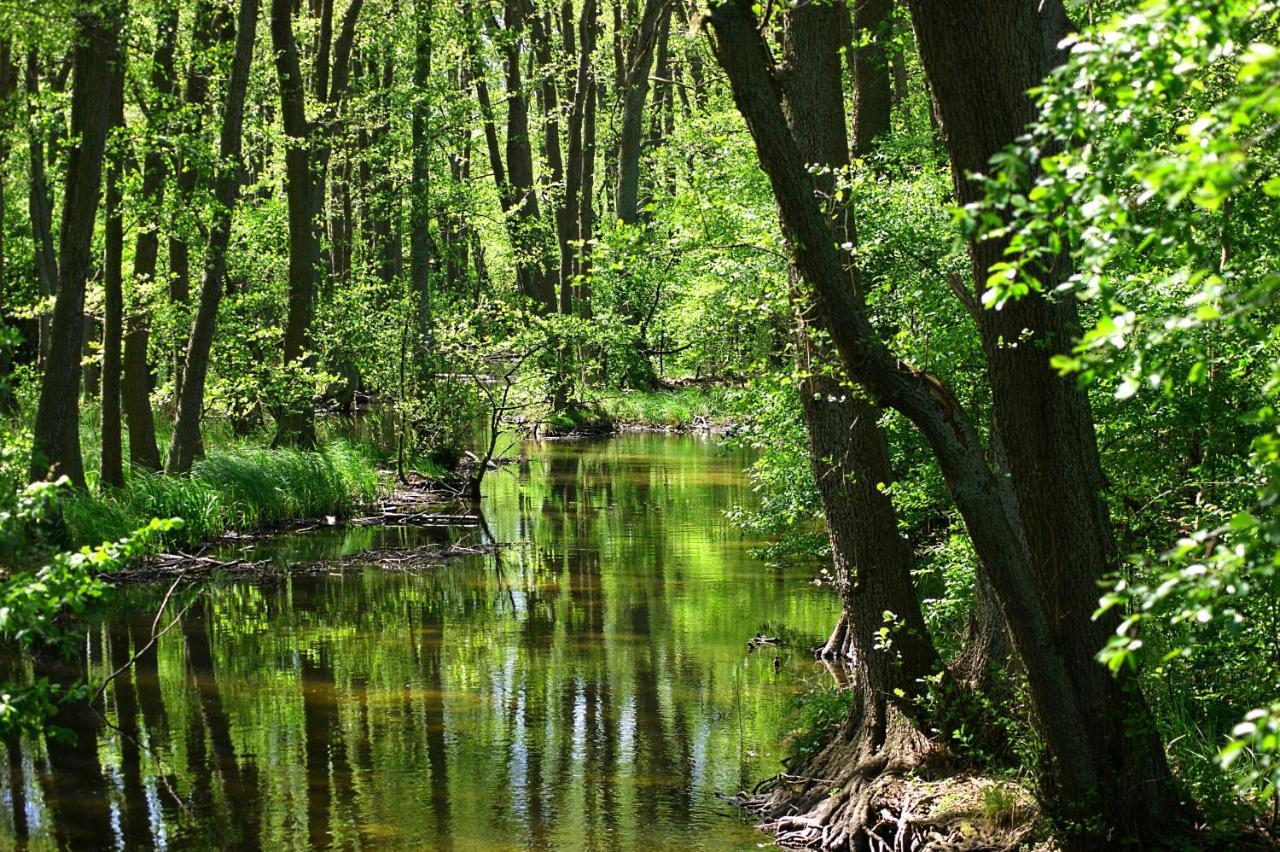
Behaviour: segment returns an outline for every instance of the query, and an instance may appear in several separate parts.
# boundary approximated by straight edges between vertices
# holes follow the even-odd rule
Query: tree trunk
[[[121,183],[123,157],[118,154],[110,158],[106,179],[103,275],[104,305],[100,422],[100,480],[104,485],[119,487],[124,486],[121,411],[121,357],[123,326],[123,250],[124,238]],[[124,50],[118,64],[112,69],[111,124],[113,129],[124,130]]]
[[[135,301],[124,340],[124,405],[129,425],[130,462],[146,470],[159,471],[160,464],[151,399],[151,371],[147,360],[150,337],[150,321],[145,307],[139,304],[139,289],[155,279],[159,245],[159,228],[143,226],[139,230],[135,242],[133,268]],[[176,90],[175,57],[180,5],[176,0],[168,0],[157,12],[156,48],[152,58],[151,83],[156,96],[152,109],[158,111],[167,108]],[[167,156],[157,145],[153,145],[144,158],[141,192],[143,202],[158,218],[167,172]],[[168,122],[160,116],[154,129],[156,137]]]
[[[74,57],[75,77],[72,96],[71,131],[75,143],[69,152],[60,239],[59,285],[51,329],[51,340],[34,427],[31,479],[40,480],[52,473],[67,476],[80,488],[85,485],[78,433],[78,398],[85,286],[93,264],[92,239],[101,185],[103,157],[110,118],[112,70],[120,60],[119,32],[124,15],[123,1],[112,0],[81,11],[75,16],[77,35]]]
[[[791,769],[800,776],[824,779],[818,784],[779,785],[753,805],[773,822],[784,844],[806,841],[818,825],[833,839],[829,846],[859,845],[883,776],[914,768],[930,750],[929,738],[915,722],[917,698],[941,663],[927,630],[910,571],[912,552],[898,531],[896,514],[883,485],[892,481],[887,442],[878,425],[878,411],[837,379],[839,360],[817,348],[827,336],[821,315],[805,304],[803,276],[792,269],[793,307],[798,315],[797,364],[802,376],[800,395],[813,472],[823,506],[843,612],[824,654],[853,664],[856,700],[838,735],[805,766]],[[809,4],[796,7],[787,17],[784,43],[787,71],[780,81],[787,122],[802,160],[838,170],[848,164],[840,70],[840,10],[837,6]],[[834,208],[834,232],[842,244],[856,239],[845,210]],[[834,199],[834,176],[827,172],[816,187],[819,198]],[[856,271],[851,268],[845,274],[845,287],[859,293]],[[880,630],[889,628],[891,641],[885,644]]]
[[[219,163],[215,187],[216,204],[211,222],[199,303],[191,328],[186,354],[185,379],[180,398],[166,469],[169,474],[189,472],[200,444],[200,426],[209,358],[217,323],[217,313],[222,296],[233,211],[237,205],[242,175],[242,127],[258,10],[258,0],[240,0],[235,45],[220,136]]]
[[[1088,718],[1069,677],[1063,654],[1056,642],[1016,522],[1006,511],[1002,496],[1005,486],[990,468],[976,428],[949,388],[935,377],[909,366],[883,345],[848,285],[834,235],[814,201],[812,180],[784,118],[769,57],[748,0],[730,0],[719,5],[708,17],[714,33],[713,49],[730,82],[733,95],[753,137],[761,163],[779,203],[780,219],[796,266],[815,300],[850,376],[874,395],[878,403],[893,407],[909,419],[928,441],[1002,608],[1015,647],[1026,670],[1029,697],[1039,734],[1054,752],[1064,794],[1072,801],[1084,801],[1100,787],[1100,769],[1091,753],[1077,747],[1087,739]]]
[[[1038,273],[1044,289],[979,314],[979,325],[988,364],[996,427],[1007,455],[1019,516],[1054,638],[1065,659],[1073,687],[1086,714],[1088,739],[1072,747],[1090,752],[1104,786],[1082,799],[1050,776],[1050,794],[1061,797],[1066,814],[1105,811],[1105,823],[1117,833],[1155,838],[1163,835],[1181,811],[1160,739],[1135,679],[1127,671],[1115,678],[1094,657],[1118,624],[1118,613],[1094,620],[1099,582],[1118,567],[1109,515],[1101,494],[1104,482],[1088,398],[1072,379],[1060,377],[1050,364],[1052,354],[1069,350],[1080,334],[1074,299],[1046,296],[1071,274],[1066,255]],[[1037,110],[1027,94],[1059,60],[1056,43],[1068,33],[1061,3],[1026,0],[974,0],[945,6],[916,0],[911,6],[921,58],[931,87],[951,163],[957,200],[964,205],[982,198],[982,186],[968,175],[987,169],[990,158],[1021,135]],[[991,265],[1005,258],[1004,240],[969,241],[974,279],[983,290]]]
[[[431,272],[430,268],[432,251],[430,228],[430,146],[429,105],[427,101],[427,86],[431,77],[433,0],[415,0],[414,9],[416,31],[413,79],[416,95],[413,103],[412,122],[412,177],[410,205],[410,270],[417,311],[417,336],[415,351],[420,357],[427,353],[430,322]]]
[[[569,132],[568,155],[565,172],[565,188],[564,213],[566,220],[567,239],[561,238],[561,277],[560,312],[567,314],[573,311],[573,289],[575,276],[581,274],[579,255],[586,247],[577,245],[585,238],[582,229],[582,208],[585,203],[584,190],[589,193],[591,188],[585,186],[587,148],[585,136],[589,131],[594,136],[594,127],[588,129],[585,122],[589,102],[593,96],[594,72],[592,61],[597,39],[598,0],[586,0],[583,5],[579,25],[580,49],[574,81],[573,99],[569,117]],[[594,159],[594,145],[589,155]]]
[[[315,220],[317,215],[310,151],[310,127],[305,114],[304,91],[291,15],[293,4],[288,0],[271,0],[271,33],[281,97],[281,112],[284,131],[289,140],[286,152],[286,192],[289,215],[288,309],[285,328],[283,362],[288,367],[300,361],[306,349],[320,263]],[[311,446],[315,443],[313,416],[309,394],[304,403],[284,402],[277,412],[277,432],[273,444]]]
[[[32,231],[36,275],[41,297],[46,300],[56,296],[58,281],[57,256],[55,252],[52,228],[52,199],[45,169],[45,143],[35,110],[39,92],[40,68],[37,48],[31,48],[27,53],[24,84],[28,98],[30,126],[28,138],[29,158],[29,214]],[[42,366],[47,363],[52,342],[50,314],[42,312],[39,321],[39,361]]]
[[[875,138],[889,130],[892,105],[892,93],[889,61],[885,45],[891,36],[891,16],[894,0],[853,0],[852,35],[854,44],[849,57],[854,90],[851,153],[856,158],[864,157],[871,152]]]
[[[642,146],[644,108],[649,89],[649,77],[661,20],[668,10],[668,0],[645,0],[640,22],[627,57],[623,82],[622,124],[620,132],[618,154],[618,177],[616,190],[615,215],[621,221],[629,224],[637,222],[639,217],[640,169]]]
[[[198,0],[194,15],[191,56],[187,69],[183,97],[186,120],[191,123],[181,130],[194,138],[199,134],[208,109],[209,82],[213,76],[212,63],[217,52],[216,46],[229,44],[234,35],[230,5],[218,0]],[[170,236],[168,243],[170,302],[177,307],[179,316],[185,317],[190,298],[190,247],[183,234]],[[176,193],[183,208],[192,206],[199,172],[179,159],[176,174]],[[175,403],[181,394],[185,356],[178,345],[173,352]]]
[[[533,301],[536,311],[545,314],[553,313],[556,308],[555,282],[559,276],[549,272],[541,241],[541,221],[529,131],[529,106],[524,87],[521,66],[523,58],[519,47],[529,11],[527,0],[506,0],[504,8],[504,35],[501,42],[505,69],[505,95],[508,107],[505,151],[511,209],[508,213],[509,228],[516,257],[518,284],[521,292]]]

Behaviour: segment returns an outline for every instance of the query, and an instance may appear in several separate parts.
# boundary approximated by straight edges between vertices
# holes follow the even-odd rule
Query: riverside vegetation
[[[81,640],[117,568],[158,548],[211,543],[226,532],[351,512],[388,489],[429,477],[452,484],[463,503],[486,505],[485,475],[503,455],[524,490],[534,458],[566,489],[565,458],[533,439],[631,424],[710,430],[749,474],[752,492],[723,509],[764,570],[815,575],[839,610],[815,651],[825,664],[799,708],[776,776],[734,779],[737,806],[785,845],[827,849],[1050,845],[1065,848],[1269,848],[1280,830],[1280,310],[1280,10],[1263,0],[846,0],[758,4],[745,0],[468,0],[456,6],[427,0],[0,0],[0,622],[7,679],[0,721],[18,781],[34,744],[98,737],[75,710],[128,692],[116,662],[147,664],[162,617],[105,656]],[[591,512],[637,495],[586,479],[547,506],[590,540]],[[542,589],[563,569],[569,613],[601,567],[578,555],[530,567]],[[334,843],[329,794],[308,801],[308,842]],[[800,641],[784,622],[743,626],[751,650]],[[555,636],[554,605],[520,607],[509,610],[535,636]],[[645,637],[650,609],[618,592],[610,599]],[[649,450],[650,474],[620,464],[607,474],[659,480],[675,468]],[[249,776],[218,740],[227,797]],[[306,646],[330,681],[332,636]],[[148,834],[147,814],[129,811],[120,837]],[[171,591],[189,609],[205,592],[177,581]],[[660,546],[649,580],[667,582]]]

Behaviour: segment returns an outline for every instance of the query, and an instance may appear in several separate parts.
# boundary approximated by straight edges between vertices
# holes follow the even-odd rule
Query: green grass
[[[729,425],[732,420],[732,405],[727,388],[685,388],[680,390],[660,392],[630,392],[622,396],[601,398],[597,403],[602,410],[616,422],[658,427],[687,428],[703,423],[720,426]]]
[[[63,519],[71,545],[78,546],[115,540],[156,518],[182,517],[184,526],[168,535],[173,543],[188,544],[213,538],[231,530],[247,530],[323,515],[341,515],[373,500],[379,492],[379,479],[373,458],[345,440],[327,442],[316,452],[243,446],[217,448],[195,464],[190,475],[173,477],[134,470],[124,488],[74,496],[63,503]]]

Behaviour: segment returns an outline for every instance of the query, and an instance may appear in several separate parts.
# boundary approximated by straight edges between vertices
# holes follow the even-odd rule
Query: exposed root
[[[1030,794],[1022,788],[969,774],[929,780],[890,770],[867,778],[856,777],[835,788],[815,805],[802,811],[789,804],[785,813],[777,812],[789,798],[787,791],[812,785],[821,780],[781,774],[764,790],[731,798],[731,803],[762,819],[759,828],[773,834],[783,848],[825,850],[869,850],[873,852],[915,852],[919,850],[1011,850],[1025,847],[1034,838],[1040,826],[1039,813]],[[993,798],[989,791],[999,791]]]
[[[1001,850],[1018,848],[1027,843],[1042,825],[1032,794],[1020,787],[960,771],[951,755],[892,708],[875,701],[854,711],[835,738],[802,768],[780,774],[728,800],[760,821],[760,828],[774,835],[779,845],[787,848],[879,852],[913,852],[917,850]]]

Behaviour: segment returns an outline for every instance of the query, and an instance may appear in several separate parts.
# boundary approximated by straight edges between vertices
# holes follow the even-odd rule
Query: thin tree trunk
[[[642,148],[644,106],[649,90],[649,76],[662,15],[667,12],[668,0],[645,0],[638,30],[627,58],[623,83],[622,123],[619,140],[618,161],[618,176],[615,205],[615,215],[620,221],[630,224],[639,220],[640,167]]]
[[[72,96],[72,138],[76,141],[69,154],[60,238],[59,285],[51,330],[51,341],[34,428],[31,479],[40,480],[51,474],[66,475],[76,485],[84,488],[85,481],[78,433],[78,397],[85,288],[93,263],[92,239],[101,185],[103,157],[110,120],[112,69],[120,60],[119,36],[125,5],[118,0],[107,0],[75,15],[78,36],[74,53],[75,77]]]
[[[160,233],[156,226],[144,226],[139,229],[135,242],[133,266],[135,301],[124,340],[124,404],[129,426],[130,461],[133,465],[152,471],[161,469],[151,402],[151,371],[147,360],[150,337],[150,321],[145,307],[140,304],[139,291],[156,277]],[[158,114],[168,109],[176,89],[175,58],[179,16],[179,2],[168,0],[157,12],[156,48],[152,59],[151,84],[156,96],[151,109]],[[144,158],[141,194],[143,203],[158,216],[167,173],[167,157],[158,145],[153,145]],[[155,136],[167,123],[161,113],[156,119]]]
[[[875,138],[888,131],[891,119],[892,97],[890,68],[885,45],[891,36],[891,16],[894,0],[854,0],[853,5],[851,37],[854,43],[849,58],[853,80],[853,111],[851,151],[854,157],[864,157],[871,151]]]
[[[283,363],[288,368],[300,361],[306,348],[320,262],[315,222],[317,214],[310,154],[310,127],[305,114],[303,82],[292,24],[292,3],[288,0],[272,0],[270,9],[272,40],[281,97],[281,112],[284,131],[289,140],[286,152],[286,192],[289,215],[288,309],[284,339]],[[304,404],[284,403],[277,413],[276,445],[291,444],[310,446],[316,441],[309,395]]]
[[[56,295],[58,282],[57,258],[52,231],[52,199],[45,169],[45,144],[36,111],[39,94],[40,67],[38,50],[32,47],[27,53],[24,84],[28,99],[30,127],[28,136],[29,158],[29,214],[32,230],[36,275],[42,299],[50,299]],[[43,367],[47,362],[52,342],[51,329],[51,316],[43,311],[39,320],[39,362]]]
[[[124,238],[121,183],[123,157],[118,153],[110,159],[106,178],[103,276],[104,304],[100,422],[100,480],[104,485],[119,487],[124,486],[122,441],[121,390],[121,357],[123,326],[123,252]],[[113,129],[124,130],[124,51],[121,51],[120,62],[112,69],[111,124]]]
[[[580,48],[574,82],[574,93],[569,118],[568,160],[566,164],[564,214],[567,220],[567,238],[561,241],[561,276],[560,311],[567,314],[573,311],[573,284],[575,276],[581,273],[578,257],[583,248],[578,244],[584,237],[582,230],[583,183],[587,168],[586,162],[587,150],[585,135],[589,132],[594,134],[594,127],[588,129],[585,122],[588,105],[594,94],[594,69],[591,61],[596,47],[598,6],[597,0],[584,0],[579,26]],[[590,153],[594,159],[594,147]]]
[[[414,348],[420,360],[427,352],[430,321],[431,273],[431,257],[433,250],[430,231],[430,128],[427,89],[431,74],[433,0],[414,0],[415,28],[415,57],[413,80],[416,91],[412,114],[412,161],[410,248],[410,270],[417,311],[416,344]]]
[[[193,138],[199,134],[208,110],[209,81],[213,76],[212,62],[219,44],[229,44],[234,35],[230,6],[220,0],[198,0],[194,15],[191,56],[187,69],[183,95],[184,111],[190,124],[183,130]],[[170,236],[168,243],[169,273],[168,289],[170,302],[178,308],[180,317],[185,315],[190,299],[190,246],[182,234]],[[182,207],[191,206],[198,179],[198,170],[189,167],[180,159],[177,166],[175,190]],[[181,394],[185,356],[180,347],[174,348],[173,359],[175,401]]]
[[[240,0],[235,45],[220,136],[219,154],[220,158],[215,187],[216,204],[211,223],[199,303],[191,328],[186,352],[185,379],[180,398],[166,469],[169,474],[189,472],[200,444],[200,426],[209,358],[217,323],[217,314],[222,295],[233,212],[238,202],[242,173],[242,127],[258,12],[258,0]]]

